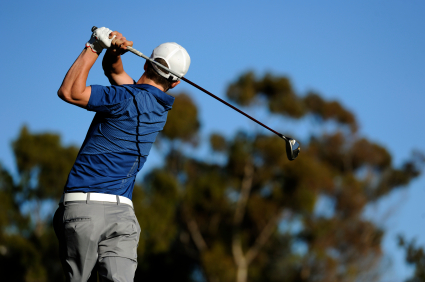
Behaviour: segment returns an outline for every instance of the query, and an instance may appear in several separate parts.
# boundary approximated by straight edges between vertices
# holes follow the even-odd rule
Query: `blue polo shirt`
[[[65,192],[91,192],[104,193],[124,196],[131,199],[137,173],[143,166],[158,132],[162,130],[165,124],[168,112],[172,107],[175,98],[168,95],[154,86],[143,84],[132,84],[134,85],[108,86],[91,85],[91,95],[87,106],[87,110],[96,112],[76,160],[69,174],[65,187]]]

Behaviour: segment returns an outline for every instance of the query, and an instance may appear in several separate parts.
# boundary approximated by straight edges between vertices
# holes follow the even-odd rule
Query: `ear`
[[[180,84],[181,81],[179,80],[177,81],[172,83],[170,89],[174,88],[175,87],[179,84]]]
[[[147,69],[147,67],[148,61],[145,61],[144,67],[144,71],[148,70]]]

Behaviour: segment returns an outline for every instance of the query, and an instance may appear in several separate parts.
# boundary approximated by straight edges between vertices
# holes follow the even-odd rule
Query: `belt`
[[[106,202],[121,203],[129,205],[133,208],[133,204],[131,200],[125,197],[111,194],[95,193],[90,192],[88,193],[79,192],[75,192],[73,193],[64,193],[61,198],[59,203],[61,203],[73,201],[93,201]]]

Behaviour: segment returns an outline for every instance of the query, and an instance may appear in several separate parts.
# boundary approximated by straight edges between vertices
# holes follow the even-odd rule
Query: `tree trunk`
[[[237,266],[237,275],[236,282],[245,282],[247,281],[248,273],[248,265],[244,256],[239,260],[239,264]]]
[[[242,242],[240,234],[240,226],[242,222],[252,186],[253,172],[253,164],[247,162],[244,172],[244,178],[242,179],[240,196],[239,197],[234,217],[233,226],[232,252],[237,269],[236,282],[246,282],[248,274],[248,268],[249,264],[243,251],[242,246]]]

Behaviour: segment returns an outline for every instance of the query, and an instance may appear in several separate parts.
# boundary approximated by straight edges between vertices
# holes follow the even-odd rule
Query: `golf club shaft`
[[[294,160],[298,155],[300,151],[299,144],[293,138],[287,137],[280,133],[272,129],[244,112],[237,108],[220,98],[189,80],[181,76],[175,72],[159,63],[153,60],[145,55],[139,51],[130,46],[127,46],[126,49],[131,52],[147,60],[156,65],[160,68],[167,71],[172,74],[202,91],[207,94],[226,105],[238,112],[277,135],[281,138],[285,140],[286,146],[286,150],[287,156],[290,161]],[[94,25],[91,30],[93,32],[98,28]]]
[[[189,80],[181,76],[170,69],[155,61],[150,58],[134,48],[130,46],[127,46],[127,50],[151,62],[155,64],[159,67],[171,73],[179,78],[184,81],[188,83],[221,102],[238,112],[260,125],[284,139],[287,140],[287,137],[280,133],[274,130],[247,114],[241,110],[208,91]],[[98,28],[94,26],[91,28],[92,32]]]
[[[155,64],[159,67],[167,71],[178,77],[182,80],[188,83],[221,102],[238,112],[252,120],[258,124],[269,130],[277,135],[282,138],[286,140],[287,138],[283,135],[272,129],[239,109],[227,102],[215,95],[203,88],[189,80],[181,76],[169,69],[148,57],[139,51],[135,49],[132,47],[128,46],[127,49],[128,50],[133,53]]]
[[[280,137],[285,139],[285,136],[284,136],[276,131],[267,126],[256,119],[247,114],[246,113],[227,102],[215,95],[201,87],[187,79],[183,77],[181,77],[182,80],[190,84],[195,87],[214,98],[228,106],[238,112],[252,120],[258,124],[269,130],[274,133]]]

